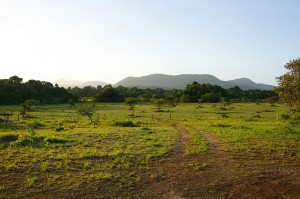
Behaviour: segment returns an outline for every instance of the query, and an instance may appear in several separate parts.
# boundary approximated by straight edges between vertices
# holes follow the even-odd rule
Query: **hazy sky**
[[[25,0],[0,0],[0,80],[15,75],[22,77],[26,82],[29,78],[54,82],[58,79],[97,80],[114,83],[128,76],[141,76],[155,73],[172,74],[211,74],[223,80],[228,80],[243,77],[247,77],[257,82],[271,84],[276,84],[275,77],[285,73],[284,65],[290,60],[300,56],[300,0],[294,0]]]

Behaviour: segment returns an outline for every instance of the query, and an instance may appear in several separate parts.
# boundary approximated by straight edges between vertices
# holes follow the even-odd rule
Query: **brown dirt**
[[[195,129],[208,141],[209,151],[204,154],[189,156],[184,153],[185,149],[191,142],[191,137],[188,133],[175,126],[179,133],[179,139],[178,144],[171,156],[164,161],[150,166],[143,176],[142,186],[138,187],[134,190],[121,194],[120,197],[149,198],[229,198],[300,198],[300,178],[299,165],[296,164],[292,165],[271,160],[242,158],[241,159],[233,158],[231,153],[217,140],[209,134],[203,131]]]

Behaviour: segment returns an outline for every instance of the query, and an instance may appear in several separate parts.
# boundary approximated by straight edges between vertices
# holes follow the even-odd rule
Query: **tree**
[[[107,85],[103,87],[102,91],[95,96],[96,100],[96,101],[101,102],[117,102],[121,101],[119,94],[118,94],[116,89],[111,86],[113,85]],[[124,102],[124,99],[123,100]]]
[[[268,98],[267,97],[264,101],[269,103],[272,105],[270,106],[275,106],[275,103],[277,103],[279,99],[278,96],[273,96]]]
[[[68,102],[68,104],[72,107],[76,106],[74,100],[73,99],[69,99]]]
[[[135,107],[138,102],[138,100],[136,98],[130,97],[125,99],[125,103],[129,106],[129,110],[132,110],[133,112],[133,116],[134,114]]]
[[[176,102],[180,101],[179,100],[180,93],[176,90],[168,90],[170,91],[166,91],[165,94],[165,98],[167,102],[171,107],[175,107],[176,106]]]
[[[20,112],[20,114],[23,118],[26,114],[26,112],[31,110],[32,106],[36,105],[38,102],[39,101],[29,99],[27,100],[23,103],[21,103]]]
[[[231,103],[227,101],[225,97],[221,97],[219,103],[220,101],[220,107],[222,108],[226,108],[226,106],[230,106]]]
[[[93,122],[92,118],[95,110],[94,106],[81,106],[83,107],[79,107],[77,110],[77,113],[83,116],[87,116],[90,120],[92,122]]]
[[[297,110],[298,109],[300,108],[300,58],[296,58],[298,59],[292,60],[284,66],[288,71],[287,73],[283,75],[276,78],[278,83],[278,87],[275,88],[275,90],[278,94],[281,99],[286,103],[291,106],[296,106]]]
[[[25,110],[30,111],[32,106],[36,105],[38,102],[35,100],[27,99],[29,100],[27,100],[23,103],[21,105]]]
[[[201,96],[201,102],[205,103],[209,102],[210,103],[216,103],[220,101],[220,94],[216,93],[206,93],[206,94]]]
[[[150,100],[156,105],[158,113],[160,111],[161,111],[162,106],[166,103],[165,99],[152,98],[154,99]]]

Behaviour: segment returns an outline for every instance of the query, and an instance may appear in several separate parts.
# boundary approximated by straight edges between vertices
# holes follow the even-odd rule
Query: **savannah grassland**
[[[69,105],[47,105],[34,107],[28,114],[33,118],[20,119],[19,123],[0,123],[0,198],[275,198],[300,198],[300,118],[287,113],[289,108],[284,105],[234,103],[224,107],[220,104],[179,104],[175,107],[164,107],[160,113],[153,104],[136,105],[134,113],[123,104],[96,104],[92,123],[87,117],[76,114],[76,108]],[[1,111],[5,112],[10,111],[14,113],[11,119],[17,122],[18,106],[1,106]]]

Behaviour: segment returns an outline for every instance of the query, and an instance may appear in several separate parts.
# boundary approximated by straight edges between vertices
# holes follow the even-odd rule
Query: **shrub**
[[[294,116],[292,119],[291,124],[292,124],[296,125],[300,123],[300,116]]]
[[[282,114],[281,117],[281,119],[286,120],[290,119],[291,118],[289,114]]]
[[[13,144],[24,146],[35,147],[40,147],[44,145],[45,144],[44,139],[44,137],[41,137],[38,135],[36,133],[33,129],[28,129],[29,132],[27,134],[18,136],[18,140]]]
[[[18,140],[17,139],[17,143],[18,143],[23,146],[38,147],[42,146],[44,144],[43,139],[42,139],[38,137],[31,137],[27,135],[23,136],[20,136]]]
[[[16,125],[12,122],[0,122],[0,128],[7,129],[12,129],[12,130],[16,129]]]
[[[57,127],[54,129],[58,132],[63,131],[65,129],[61,126]]]
[[[44,125],[38,121],[36,120],[32,121],[27,122],[27,127],[31,129],[34,129],[39,127],[43,127]]]
[[[215,125],[210,125],[210,127],[217,127],[222,128],[231,127],[231,125],[223,124],[213,124]]]
[[[0,143],[1,143],[4,142],[2,143],[7,142],[12,142],[17,140],[18,139],[18,135],[2,135],[4,136],[0,136]]]
[[[14,142],[18,139],[18,135],[3,135],[1,136],[0,137],[0,148],[4,148],[9,146],[11,142]]]
[[[115,126],[130,127],[136,127],[139,126],[131,121],[117,121],[115,124]]]
[[[62,144],[71,142],[72,141],[63,138],[57,137],[48,137],[44,139],[44,141],[54,144]]]

